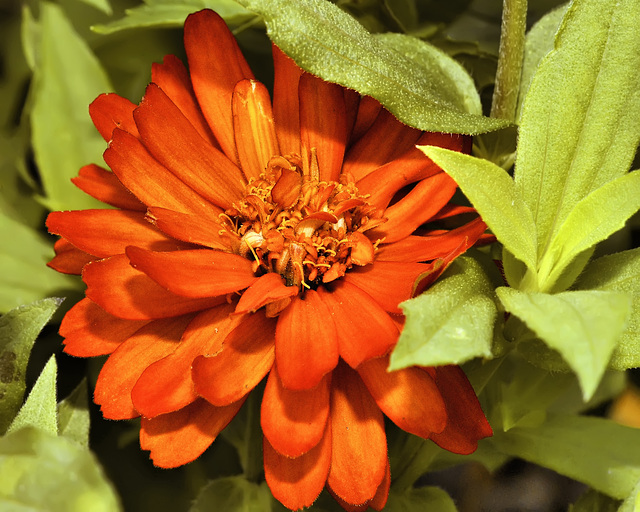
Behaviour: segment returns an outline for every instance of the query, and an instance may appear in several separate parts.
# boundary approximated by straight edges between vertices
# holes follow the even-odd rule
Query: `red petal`
[[[298,287],[286,286],[281,276],[276,273],[267,273],[256,280],[248,289],[244,291],[236,307],[236,313],[241,313],[254,312],[267,304],[297,295],[298,291]]]
[[[232,98],[233,125],[239,162],[243,172],[247,180],[253,177],[257,178],[266,168],[270,158],[280,154],[275,129],[270,96],[265,86],[259,82],[245,79],[236,84]]]
[[[209,126],[203,116],[194,94],[189,75],[182,61],[173,55],[166,55],[163,60],[163,64],[157,63],[152,64],[152,81],[160,87],[190,122],[202,137],[212,145],[219,148],[218,144]]]
[[[264,435],[275,450],[282,455],[293,458],[297,457],[309,451],[319,443],[323,435],[329,414],[330,376],[328,375],[313,389],[301,391],[294,391],[284,388],[274,366],[270,373],[263,397],[261,411],[261,424]]]
[[[81,168],[77,177],[70,179],[77,187],[98,200],[115,207],[127,210],[145,211],[146,207],[128,190],[122,184],[114,174],[94,164],[90,164]]]
[[[50,233],[61,235],[76,247],[85,252],[103,258],[123,253],[126,247],[133,244],[150,249],[159,250],[174,250],[186,245],[169,238],[144,219],[144,213],[138,212],[118,210],[90,210],[54,212],[49,214],[46,224]]]
[[[123,131],[115,129],[108,149],[104,152],[104,159],[118,178],[140,201],[149,206],[158,206],[177,211],[202,215],[217,219],[218,214],[222,212],[220,208],[210,203],[156,161],[149,153],[138,139]]]
[[[475,393],[463,371],[458,366],[449,366],[435,367],[436,383],[445,401],[448,418],[446,427],[442,433],[434,434],[430,437],[434,442],[444,449],[459,454],[470,454],[476,450],[478,440],[492,436],[493,432],[483,412]]]
[[[332,453],[331,467],[327,482],[335,494],[349,504],[360,505],[373,498],[384,478],[387,465],[387,447],[383,415],[359,377],[357,373],[344,365],[340,365],[333,374],[331,401]]]
[[[343,281],[336,284],[330,292],[324,288],[319,288],[319,296],[328,308],[336,327],[340,355],[353,369],[365,360],[384,355],[394,346],[398,338],[398,330],[389,316],[376,301],[358,287]]]
[[[225,209],[231,207],[234,202],[242,198],[245,186],[245,181],[239,168],[221,152],[201,137],[197,131],[159,87],[152,83],[148,85],[143,99],[140,105],[133,113],[144,145],[156,160],[200,195],[212,203]]]
[[[275,319],[267,318],[260,312],[245,317],[238,327],[229,334],[224,341],[223,349],[218,353],[210,357],[199,356],[193,361],[192,373],[197,393],[214,405],[226,405],[243,397],[260,382],[272,367],[274,359],[274,341]]]
[[[145,274],[134,269],[125,255],[118,255],[108,259],[92,262],[85,267],[83,273],[83,280],[87,285],[86,296],[95,302],[106,311],[121,318],[135,320],[141,320],[172,317],[213,307],[226,301],[225,296],[202,299],[192,299],[176,295],[163,288]]]
[[[60,335],[64,337],[65,352],[71,355],[79,357],[92,357],[111,353],[119,347],[121,343],[149,322],[145,320],[141,321],[119,319],[107,313],[89,299],[84,298],[67,312],[60,325]]]
[[[173,351],[187,325],[191,320],[192,316],[181,317],[154,321],[142,327],[125,341],[109,356],[100,373],[96,385],[94,395],[94,401],[100,405],[104,417],[110,419],[126,419],[139,416],[133,405],[131,397],[131,390],[142,373],[149,365],[167,355]]]
[[[426,438],[435,432],[443,432],[447,421],[447,415],[444,401],[436,384],[429,374],[418,368],[409,368],[391,372],[386,371],[390,360],[387,356],[363,362],[357,369],[359,374],[380,408],[394,423],[407,432]]]
[[[376,100],[369,96],[363,96],[360,100],[356,119],[352,135],[352,141],[356,141],[364,135],[371,127],[377,118],[382,108],[381,104]]]
[[[151,419],[141,418],[140,445],[143,450],[150,450],[150,456],[156,466],[163,468],[174,468],[191,462],[200,456],[211,444],[237,413],[244,402],[244,399],[224,407],[215,407],[202,400],[198,400],[181,410]]]
[[[232,121],[231,102],[233,89],[237,82],[246,78],[252,79],[253,75],[242,54],[235,39],[222,18],[212,10],[203,10],[190,16],[185,20],[184,43],[193,87],[204,116],[225,153],[231,160],[236,161],[236,151]]]
[[[197,397],[191,374],[192,363],[197,356],[210,353],[214,354],[221,350],[223,341],[227,334],[236,327],[241,319],[237,317],[229,317],[234,308],[230,305],[224,304],[198,314],[185,330],[180,342],[172,353],[148,366],[136,383],[131,394],[135,408],[139,413],[148,418],[175,411],[193,402]]]
[[[299,89],[301,141],[303,153],[310,154],[313,147],[317,151],[317,155],[321,181],[338,181],[342,166],[345,148],[348,136],[347,130],[345,104],[342,87],[336,84],[332,84],[312,75],[306,73],[300,78]]]
[[[54,248],[56,255],[47,265],[51,268],[62,273],[76,275],[80,275],[85,265],[98,258],[92,255],[80,250],[63,238],[55,241]]]
[[[413,294],[415,281],[422,274],[431,270],[429,265],[418,263],[376,261],[372,264],[362,268],[354,268],[344,276],[344,280],[358,287],[372,297],[385,311],[393,313],[402,313],[401,309],[398,307],[399,303],[409,299]]]
[[[111,139],[113,130],[119,128],[131,134],[136,137],[140,137],[132,115],[136,105],[127,99],[113,93],[106,93],[99,96],[89,105],[89,113],[94,124],[107,143]]]
[[[277,136],[282,155],[293,154],[300,154],[300,127],[298,91],[299,81],[303,72],[292,59],[287,56],[276,46],[272,45],[274,65],[273,113],[275,119]]]
[[[298,296],[292,302],[280,315],[276,330],[276,356],[279,374],[285,388],[298,390],[313,388],[320,382],[323,376],[335,368],[339,358],[338,345],[338,335],[329,310],[315,290],[306,290],[304,297]]]
[[[317,498],[324,487],[329,471],[331,460],[331,429],[327,425],[327,429],[320,443],[308,452],[298,458],[290,458],[279,454],[269,443],[265,436],[263,443],[265,478],[274,497],[286,507],[292,510],[298,510],[302,508],[311,506]]]
[[[238,255],[210,249],[203,249],[167,252],[159,252],[149,251],[136,247],[128,247],[126,253],[133,267],[143,272],[163,287],[171,292],[185,297],[198,298],[213,297],[235,292],[248,287],[257,280],[253,273],[251,261]]]

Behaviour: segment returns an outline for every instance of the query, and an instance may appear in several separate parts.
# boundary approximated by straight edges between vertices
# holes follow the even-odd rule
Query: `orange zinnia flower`
[[[173,55],[152,67],[152,80],[139,107],[115,94],[100,95],[90,107],[91,118],[109,145],[103,156],[114,173],[90,164],[73,181],[81,190],[117,208],[50,213],[46,224],[52,233],[61,235],[51,266],[61,272],[82,274],[87,294],[64,318],[61,328],[68,354],[84,357],[110,354],[98,378],[94,396],[106,419],[141,418],[140,442],[158,467],[175,467],[197,459],[238,411],[250,391],[267,376],[261,407],[265,477],[275,497],[291,510],[312,504],[326,484],[343,506],[368,504],[380,510],[387,499],[390,477],[383,414],[403,429],[457,453],[470,453],[491,431],[470,385],[459,367],[413,368],[387,373],[388,358],[404,322],[398,304],[428,286],[452,260],[481,237],[486,227],[479,217],[453,230],[420,230],[425,223],[474,211],[449,204],[457,185],[414,146],[432,143],[459,151],[468,148],[468,137],[419,131],[401,124],[374,100],[303,72],[274,45],[275,76],[273,109],[266,87],[256,82],[224,20],[207,9],[189,17],[184,28],[189,70]]]

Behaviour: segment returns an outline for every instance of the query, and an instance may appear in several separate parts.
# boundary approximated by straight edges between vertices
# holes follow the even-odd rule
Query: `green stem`
[[[497,73],[495,87],[492,102],[491,117],[507,119],[511,121],[515,120],[523,58],[526,26],[527,0],[503,0],[503,11]]]

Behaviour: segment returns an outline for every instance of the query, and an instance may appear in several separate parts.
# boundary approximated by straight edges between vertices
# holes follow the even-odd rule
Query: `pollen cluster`
[[[283,276],[288,286],[315,288],[322,283],[328,283],[343,276],[353,265],[363,266],[372,263],[379,240],[372,242],[363,232],[385,221],[375,216],[376,208],[368,204],[365,196],[360,195],[352,178],[344,174],[340,176],[340,182],[319,180],[317,161],[313,149],[309,158],[302,158],[298,155],[273,156],[259,178],[250,180],[243,199],[223,214],[221,220],[225,230],[237,240],[235,251],[239,254],[255,260],[255,273],[276,272]]]

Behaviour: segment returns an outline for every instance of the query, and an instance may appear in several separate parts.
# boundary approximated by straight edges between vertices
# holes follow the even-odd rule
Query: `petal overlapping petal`
[[[241,313],[254,312],[266,305],[274,302],[289,299],[298,294],[298,288],[285,285],[281,276],[275,273],[268,273],[258,278],[249,288],[243,292],[236,308],[236,313]]]
[[[133,111],[137,106],[130,101],[114,93],[106,93],[100,95],[93,101],[89,107],[89,112],[95,126],[107,143],[111,140],[114,129],[119,128],[129,133],[135,137],[140,137],[133,117]]]
[[[57,271],[65,274],[80,275],[85,265],[98,259],[97,257],[80,250],[63,238],[61,238],[55,242],[54,247],[56,255],[47,265]]]
[[[300,123],[298,89],[299,80],[303,72],[289,56],[285,55],[277,46],[272,45],[274,65],[273,108],[277,137],[282,154],[300,154]]]
[[[127,188],[123,186],[114,173],[106,170],[94,164],[90,164],[81,168],[78,176],[71,179],[74,184],[86,193],[98,200],[112,206],[126,210],[145,211],[145,205],[134,196]]]

